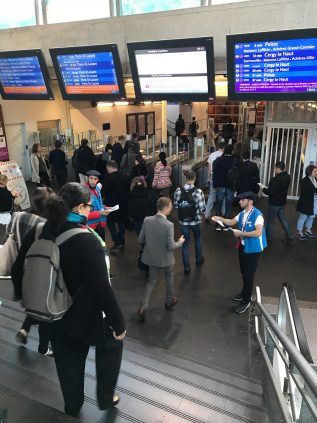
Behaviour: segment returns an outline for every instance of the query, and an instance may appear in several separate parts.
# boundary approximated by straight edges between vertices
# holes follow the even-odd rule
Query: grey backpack
[[[26,313],[37,320],[48,322],[53,322],[62,318],[66,313],[73,303],[73,299],[70,295],[67,289],[60,266],[60,253],[59,246],[72,237],[78,234],[89,233],[87,230],[78,228],[66,231],[56,238],[55,242],[47,239],[39,238],[45,223],[39,223],[36,229],[35,240],[27,252],[24,264],[24,270],[22,282],[22,304],[25,308]]]

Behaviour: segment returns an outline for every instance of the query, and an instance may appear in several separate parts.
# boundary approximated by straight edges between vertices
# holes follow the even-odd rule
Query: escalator
[[[283,422],[292,423],[310,423],[317,422],[317,377],[312,356],[307,339],[301,314],[296,297],[294,288],[287,284],[283,284],[276,315],[271,315],[261,301],[261,295],[259,287],[257,287],[257,305],[260,315],[255,316],[256,336],[264,362],[264,379],[263,388],[271,423],[279,423]]]

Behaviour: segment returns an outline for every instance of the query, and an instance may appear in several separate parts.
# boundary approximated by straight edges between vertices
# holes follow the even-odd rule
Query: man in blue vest
[[[261,253],[267,246],[264,224],[264,219],[262,214],[253,204],[257,196],[252,192],[245,192],[238,196],[240,206],[242,210],[234,219],[226,219],[218,216],[214,216],[213,220],[222,222],[223,224],[231,227],[238,224],[238,229],[232,229],[234,235],[237,239],[237,248],[239,251],[239,261],[243,282],[243,290],[232,298],[240,304],[235,309],[236,313],[241,314],[245,312],[250,306],[254,282],[254,278],[259,258]]]
[[[91,170],[86,173],[88,178],[88,182],[86,184],[91,193],[92,204],[90,212],[88,216],[87,225],[93,229],[101,236],[104,241],[105,238],[105,229],[107,221],[107,216],[110,212],[105,207],[102,200],[100,187],[98,186],[99,182],[100,174],[97,170]]]

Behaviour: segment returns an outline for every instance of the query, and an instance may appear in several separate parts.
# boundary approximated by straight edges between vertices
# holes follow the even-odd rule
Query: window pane
[[[194,7],[198,7],[201,6],[201,0],[159,0],[161,1],[153,0],[146,0],[148,1],[140,0],[133,0],[135,1],[127,0],[121,0],[122,10],[122,15],[128,15],[142,13],[156,12],[160,11],[164,11]]]
[[[103,18],[110,16],[109,5],[109,0],[47,0],[47,11],[48,23],[57,23],[64,22],[85,20]]]
[[[36,23],[34,0],[0,0],[0,29],[19,27],[26,26],[35,25]]]

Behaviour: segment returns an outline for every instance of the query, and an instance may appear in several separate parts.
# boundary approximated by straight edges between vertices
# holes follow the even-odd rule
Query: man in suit
[[[250,160],[250,150],[244,150],[242,153],[243,164],[242,162],[240,169],[238,192],[239,194],[245,192],[254,192],[256,195],[259,191],[259,187],[258,183],[260,182],[258,165]]]
[[[145,218],[138,240],[144,246],[141,261],[145,264],[149,266],[149,278],[146,286],[142,303],[138,311],[138,318],[140,322],[145,321],[145,314],[148,307],[149,300],[158,280],[159,271],[163,270],[165,274],[166,286],[166,296],[165,309],[170,310],[173,306],[177,304],[177,299],[174,295],[174,267],[175,261],[173,251],[182,246],[185,240],[184,236],[181,236],[177,242],[174,241],[174,224],[166,219],[171,212],[172,208],[172,203],[170,199],[162,196],[157,203],[157,213],[156,215]]]
[[[118,171],[118,165],[116,161],[112,160],[107,162],[106,166],[108,174],[105,179],[101,192],[104,204],[108,207],[112,207],[119,204],[119,210],[110,213],[108,217],[108,223],[107,225],[110,232],[114,244],[110,249],[111,252],[118,253],[120,249],[123,249],[125,244],[125,223],[128,216],[129,181],[129,179]]]

